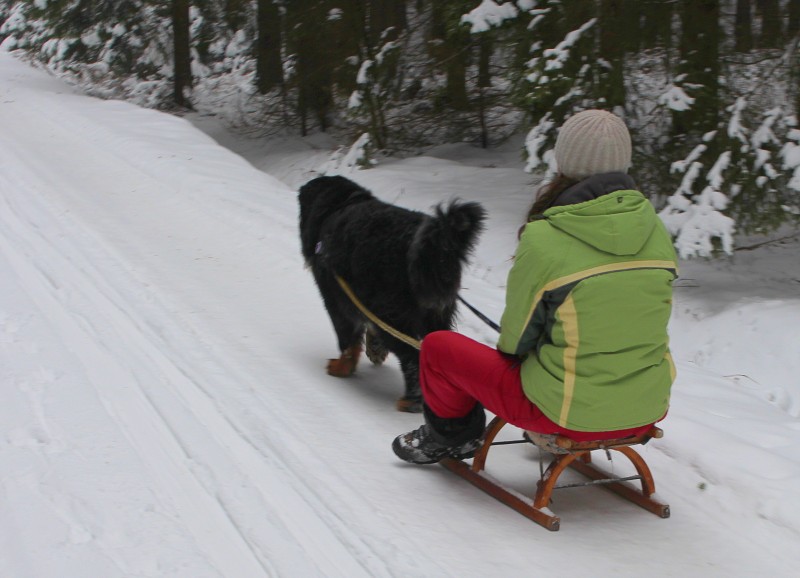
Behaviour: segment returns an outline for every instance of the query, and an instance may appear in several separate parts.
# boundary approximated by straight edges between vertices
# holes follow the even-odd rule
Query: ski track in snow
[[[88,179],[107,179],[110,191],[114,182],[139,183],[157,194],[162,186],[136,166],[95,147],[91,162],[71,157],[72,150],[86,150],[86,142],[70,143],[80,138],[76,127],[55,122],[64,117],[51,108],[40,118],[24,119],[31,123],[45,122],[52,130],[53,140],[36,144],[43,158],[62,158],[63,165],[76,168],[73,174],[54,174],[43,167],[31,167],[25,182],[3,182],[2,249],[16,275],[41,312],[78,357],[108,414],[118,423],[157,486],[159,496],[167,496],[172,515],[184,520],[202,552],[213,554],[212,565],[224,576],[286,575],[290,570],[297,575],[318,575],[322,568],[335,568],[343,575],[389,575],[385,567],[357,535],[348,529],[303,480],[280,454],[262,446],[273,435],[263,434],[258,449],[214,405],[201,384],[202,377],[192,376],[192,362],[181,358],[180,348],[171,347],[157,332],[165,329],[147,327],[147,318],[134,318],[141,295],[121,295],[115,288],[135,286],[113,256],[104,254],[101,243],[75,223],[55,216],[53,207],[45,207],[38,196],[51,185],[78,195]],[[75,530],[70,532],[86,539],[91,535],[75,510],[61,506],[61,514]],[[12,150],[4,150],[3,159],[16,164],[15,174],[36,159],[15,158]],[[109,270],[95,270],[96,261],[116,268],[114,281],[109,282]],[[270,487],[280,488],[278,508],[270,498]],[[153,310],[148,312],[153,319],[167,319],[169,314]],[[310,549],[298,546],[313,535],[317,541]],[[25,145],[25,134],[14,134],[10,140]],[[280,430],[281,420],[272,415],[267,422]],[[208,368],[219,375],[230,374],[230,368]],[[41,417],[42,432],[47,438],[47,427]],[[115,168],[114,172],[95,169],[102,166]],[[257,505],[258,515],[246,512]],[[57,186],[44,178],[58,178]],[[224,472],[224,482],[215,472]]]
[[[336,345],[318,296],[298,254],[295,193],[176,118],[117,102],[103,102],[75,95],[58,82],[14,62],[20,84],[0,84],[0,351],[16,361],[0,373],[9,409],[0,406],[0,449],[10,457],[0,463],[0,576],[42,578],[93,574],[105,576],[487,576],[563,572],[565,551],[581,551],[570,559],[572,575],[681,576],[781,575],[800,560],[787,545],[798,538],[797,458],[798,423],[762,400],[763,393],[731,388],[731,380],[683,362],[665,438],[643,449],[674,514],[665,522],[609,496],[580,491],[553,506],[564,522],[561,533],[549,534],[439,468],[416,468],[397,463],[388,447],[392,436],[419,424],[419,417],[392,412],[393,396],[399,395],[401,379],[395,368],[360,367],[355,378],[340,381],[325,377],[323,356]],[[536,467],[531,459],[498,449],[491,455],[493,476],[530,495]],[[480,309],[500,312],[502,267],[489,262],[476,265],[467,277]],[[522,199],[497,199],[493,226],[512,230]],[[418,158],[419,171],[397,175],[399,183],[437,179]],[[461,329],[491,341],[495,335],[466,315]],[[460,173],[454,164],[449,188],[480,177],[472,167]],[[741,534],[726,526],[739,511],[751,533]],[[735,424],[744,419],[759,425],[747,436]],[[739,458],[723,454],[740,435]],[[492,238],[491,254],[504,254],[506,246]],[[28,544],[48,544],[45,552],[27,552]],[[26,502],[26,516],[11,504]],[[382,178],[365,172],[363,181]]]

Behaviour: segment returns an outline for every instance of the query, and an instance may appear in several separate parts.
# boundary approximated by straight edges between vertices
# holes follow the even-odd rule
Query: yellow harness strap
[[[413,338],[395,329],[384,322],[367,309],[361,301],[357,298],[348,284],[340,277],[336,274],[335,278],[345,293],[351,300],[356,307],[373,323],[387,333],[409,345],[419,350],[421,347],[421,341]]]

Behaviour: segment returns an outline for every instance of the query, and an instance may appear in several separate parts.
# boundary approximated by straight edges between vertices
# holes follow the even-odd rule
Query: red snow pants
[[[436,415],[443,418],[456,418],[466,416],[477,401],[493,414],[520,428],[544,434],[563,434],[577,441],[610,439],[643,433],[649,429],[651,425],[630,429],[602,432],[580,432],[560,427],[545,416],[537,406],[527,398],[523,390],[520,373],[521,362],[516,356],[508,355],[458,333],[449,331],[437,331],[424,336],[420,353],[420,385],[425,402]]]

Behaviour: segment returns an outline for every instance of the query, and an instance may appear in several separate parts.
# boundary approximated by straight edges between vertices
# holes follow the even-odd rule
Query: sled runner
[[[483,446],[476,452],[471,465],[461,460],[446,458],[440,462],[446,468],[535,522],[552,531],[560,530],[560,518],[549,509],[552,493],[556,489],[595,485],[602,485],[624,498],[663,518],[668,518],[670,514],[669,506],[654,499],[655,487],[652,474],[644,460],[631,446],[647,443],[650,439],[663,437],[662,430],[654,426],[644,434],[620,439],[580,442],[558,435],[546,435],[525,431],[522,440],[492,443],[506,422],[500,418],[495,417],[486,428],[483,435]],[[540,477],[535,495],[532,500],[501,486],[483,473],[490,448],[494,445],[504,445],[518,443],[532,443],[544,452],[552,455],[552,460],[545,471],[540,461]],[[591,451],[604,450],[610,459],[612,451],[624,455],[635,467],[637,474],[622,478],[613,476],[591,464]],[[568,466],[592,480],[576,484],[556,485],[559,477]],[[629,484],[633,480],[640,480],[641,490]]]

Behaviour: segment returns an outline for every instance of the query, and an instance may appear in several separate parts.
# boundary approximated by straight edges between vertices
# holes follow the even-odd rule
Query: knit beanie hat
[[[555,158],[559,172],[568,177],[579,180],[592,175],[609,172],[627,172],[631,162],[632,149],[630,135],[623,120],[610,112],[594,109],[584,111],[571,116],[562,126],[558,135],[555,147]]]

